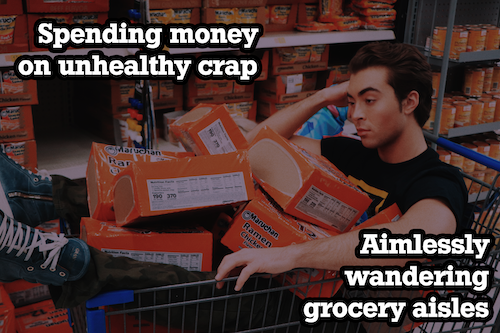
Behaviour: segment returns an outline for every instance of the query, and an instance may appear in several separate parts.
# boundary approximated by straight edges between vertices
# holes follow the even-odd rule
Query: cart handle
[[[500,172],[500,162],[490,157],[474,151],[470,149],[450,141],[427,132],[423,131],[425,138],[430,141],[435,143],[440,146],[474,161],[483,165],[487,167],[495,170]]]

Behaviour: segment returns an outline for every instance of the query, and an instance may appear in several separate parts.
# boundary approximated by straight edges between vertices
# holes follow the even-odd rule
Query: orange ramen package
[[[234,9],[235,17],[235,23],[240,24],[246,24],[255,23],[257,19],[258,8],[256,7],[250,7],[248,8],[236,8]]]
[[[311,47],[311,51],[310,62],[317,62],[321,61],[322,56],[326,48],[326,45],[322,44],[318,45],[314,45]]]
[[[150,10],[150,19],[152,24],[166,24],[170,23],[174,15],[174,13],[173,9],[161,9],[159,10]]]
[[[229,24],[234,23],[235,23],[235,17],[236,17],[234,8],[216,8],[214,12],[215,12],[215,23]]]
[[[191,22],[191,18],[192,10],[193,9],[187,8],[183,9],[173,9],[173,15],[172,20],[168,23],[183,24],[187,24]]]
[[[352,16],[336,15],[338,16],[334,16],[333,20],[336,26],[337,30],[341,31],[345,31],[356,30],[360,28],[362,23],[358,16]]]
[[[21,114],[20,107],[7,107],[5,108],[0,108],[0,131],[4,131],[15,130],[20,128],[20,116]]]
[[[16,94],[23,93],[24,87],[24,85],[22,79],[18,78],[15,73],[14,70],[8,70],[2,73],[2,93],[5,94]]]
[[[13,42],[14,31],[15,27],[16,15],[12,15],[14,16],[0,16],[0,44],[12,44]]]
[[[287,24],[291,8],[291,5],[273,5],[275,6],[270,6],[270,23],[273,24]]]
[[[320,1],[319,10],[319,16],[318,20],[319,22],[328,23],[335,23],[335,16],[343,14],[342,13],[343,1],[341,0],[326,0],[324,1]]]

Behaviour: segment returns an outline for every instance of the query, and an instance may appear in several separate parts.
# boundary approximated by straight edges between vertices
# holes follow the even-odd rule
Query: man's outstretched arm
[[[353,265],[366,266],[379,266],[396,265],[403,266],[409,259],[360,259],[355,256],[355,249],[359,242],[358,231],[353,231],[333,237],[288,246],[264,249],[243,249],[225,257],[219,265],[215,279],[219,281],[226,277],[233,268],[244,266],[236,282],[235,290],[240,290],[251,275],[255,273],[265,273],[278,274],[296,268],[308,268],[338,270],[343,266]],[[388,229],[394,234],[407,234],[413,229],[422,229],[427,234],[451,234],[455,232],[456,222],[454,215],[446,203],[438,199],[424,199],[413,205],[399,221],[376,226],[380,229],[384,228]],[[218,287],[222,287],[223,283],[219,282]]]

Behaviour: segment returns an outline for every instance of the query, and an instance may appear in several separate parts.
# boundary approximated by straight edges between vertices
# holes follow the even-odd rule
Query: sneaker
[[[24,279],[28,282],[59,286],[68,281],[74,281],[82,278],[87,271],[90,260],[90,252],[86,242],[76,238],[65,238],[63,234],[47,233],[16,221],[0,210],[0,281],[9,282],[20,279]]]
[[[50,176],[47,175],[35,174],[21,166],[9,157],[0,148],[0,208],[8,215],[14,218],[18,221],[33,227],[47,221],[53,220],[58,218],[52,199],[52,182]]]

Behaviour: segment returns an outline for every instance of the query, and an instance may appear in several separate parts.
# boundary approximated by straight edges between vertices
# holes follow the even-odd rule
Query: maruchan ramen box
[[[172,152],[138,148],[132,148],[103,144],[94,142],[92,145],[87,168],[87,173],[86,177],[87,181],[88,201],[91,217],[101,220],[114,220],[112,191],[111,184],[114,176],[131,164],[137,161],[148,162],[154,162],[185,157],[194,155],[192,153],[180,152]]]
[[[56,309],[52,300],[47,300],[15,309],[16,321],[16,328],[18,333],[48,333],[52,332],[65,333],[72,333],[73,331],[69,323],[68,316],[68,309]]]
[[[37,157],[36,140],[27,140],[29,141],[17,142],[9,142],[0,144],[0,149],[8,156],[17,163],[29,170],[35,171],[37,164]]]
[[[25,306],[31,304],[50,299],[50,292],[48,286],[37,283],[31,283],[24,280],[16,280],[16,281],[4,284],[4,287],[8,294],[13,304],[16,308]]]
[[[114,209],[117,225],[122,226],[157,216],[163,218],[168,214],[209,207],[216,207],[233,204],[238,204],[252,199],[254,195],[254,190],[248,154],[246,150],[239,150],[232,153],[213,155],[190,157],[174,160],[151,163],[137,162],[130,165],[115,178],[112,185],[114,189]]]
[[[347,179],[344,174],[325,158],[311,153],[293,144],[266,126],[257,135],[251,144],[248,152],[253,175],[263,188],[283,209],[287,213],[309,222],[334,231],[343,232],[349,230],[361,216],[371,202],[370,198]]]
[[[233,251],[237,251],[243,248],[264,248],[285,246],[337,235],[338,233],[330,230],[326,230],[306,222],[300,220],[283,212],[281,208],[266,196],[261,190],[256,190],[256,197],[245,206],[234,218],[229,229],[222,238],[221,242]],[[307,287],[302,288],[296,293],[301,297],[330,297],[340,288],[340,283],[332,282]],[[310,276],[305,270],[300,272],[300,277],[307,276],[306,282],[322,279],[334,278],[337,272],[328,270],[314,270]],[[290,284],[297,283],[292,279],[285,281]]]
[[[0,285],[0,332],[5,333],[16,333],[15,311],[14,306],[10,299],[8,294],[4,288],[4,286]]]
[[[233,152],[239,149],[244,149],[248,147],[248,143],[229,113],[226,105],[200,104],[169,126],[173,133],[181,142],[187,151],[192,151],[197,155],[212,155]]]
[[[0,142],[10,142],[30,140],[34,140],[34,132],[32,115],[31,106],[13,106],[11,107],[0,107]]]
[[[114,256],[122,256],[141,261],[176,265],[191,271],[212,271],[212,234],[200,226],[177,228],[172,227],[159,229],[151,229],[125,228],[119,227],[113,222],[100,221],[84,217],[81,221],[80,237],[89,245]]]

